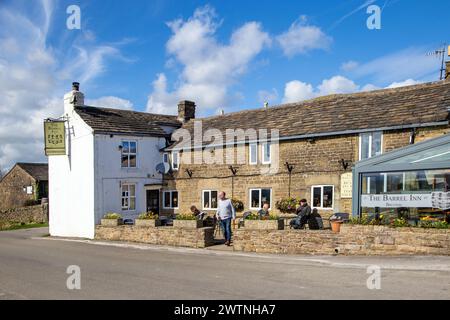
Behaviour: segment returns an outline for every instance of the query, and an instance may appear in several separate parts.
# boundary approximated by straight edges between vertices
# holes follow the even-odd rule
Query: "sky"
[[[45,162],[43,139],[43,119],[61,116],[63,109],[63,95],[70,90],[72,81],[79,81],[88,105],[170,114],[176,114],[178,100],[196,101],[198,117],[262,107],[266,101],[270,106],[303,100],[334,93],[347,93],[416,84],[439,79],[440,59],[428,54],[450,42],[444,21],[448,21],[450,2],[446,0],[410,1],[405,0],[289,1],[251,0],[242,1],[108,0],[71,1],[59,0],[0,0],[0,169],[8,169],[16,162]],[[380,29],[369,29],[367,21],[373,21],[373,11],[367,12],[368,8],[375,5],[380,9]],[[67,28],[73,20],[71,5],[80,7],[80,29]]]

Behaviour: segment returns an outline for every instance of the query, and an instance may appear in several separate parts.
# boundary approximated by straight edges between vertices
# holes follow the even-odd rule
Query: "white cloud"
[[[368,84],[361,86],[349,79],[342,76],[338,75],[328,79],[324,79],[321,84],[315,88],[310,84],[296,80],[286,83],[284,92],[283,103],[297,102],[331,94],[338,94],[360,92],[378,90],[383,88],[378,86],[372,84]],[[411,79],[407,79],[406,81],[394,82],[385,87],[385,89],[403,87],[422,83],[423,82]]]
[[[422,83],[420,82],[422,81],[418,81],[411,79],[407,79],[407,80],[399,82],[394,82],[387,87],[388,88],[396,88],[401,87],[414,85]]]
[[[341,65],[340,69],[346,72],[354,70],[359,66],[359,63],[355,61],[351,60],[346,62]]]
[[[296,80],[286,83],[285,88],[283,102],[287,103],[305,100],[310,99],[316,97],[316,94],[312,85]]]
[[[95,99],[86,99],[86,105],[98,107],[104,107],[108,108],[119,109],[132,110],[133,108],[133,104],[131,101],[117,97],[113,96],[104,96],[106,97],[102,97]]]
[[[195,101],[200,108],[207,109],[214,109],[229,104],[229,87],[242,75],[246,72],[250,63],[263,49],[271,43],[269,35],[262,30],[262,26],[256,22],[248,22],[233,32],[227,44],[219,43],[216,36],[216,32],[221,23],[217,22],[215,11],[209,5],[197,9],[189,19],[185,20],[180,19],[167,23],[173,34],[167,42],[166,48],[169,55],[170,67],[177,63],[183,67],[177,84],[173,90],[169,90],[166,74],[159,74],[157,78],[153,83],[153,90],[148,99],[147,110],[153,112],[176,113],[176,101],[183,99],[190,99]]]
[[[385,86],[391,83],[405,79],[418,79],[422,81],[429,80],[438,80],[439,70],[439,64],[435,57],[426,55],[428,48],[410,48],[398,51],[378,58],[360,65],[349,73],[354,79],[363,78],[370,82]]]
[[[291,57],[298,54],[303,54],[309,51],[318,49],[327,50],[332,42],[332,38],[326,35],[319,27],[307,24],[307,20],[305,16],[301,16],[298,20],[294,22],[286,32],[278,36],[277,40],[286,56]]]
[[[17,161],[27,161],[32,162],[45,161],[43,141],[43,120],[49,117],[57,117],[63,113],[63,94],[70,89],[70,83],[74,80],[79,80],[84,88],[86,84],[105,71],[107,58],[120,57],[120,51],[113,46],[97,46],[92,43],[83,43],[82,35],[73,39],[74,44],[84,50],[70,51],[72,40],[66,39],[63,47],[52,47],[47,42],[47,38],[52,26],[53,13],[55,2],[47,0],[42,0],[29,3],[27,12],[21,7],[13,4],[0,7],[0,163],[0,167],[9,168]]]

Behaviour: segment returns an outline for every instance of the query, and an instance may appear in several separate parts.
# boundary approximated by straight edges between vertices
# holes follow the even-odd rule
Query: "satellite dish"
[[[169,164],[165,162],[161,163],[159,163],[156,167],[156,171],[162,174],[167,174],[169,172],[170,168]]]

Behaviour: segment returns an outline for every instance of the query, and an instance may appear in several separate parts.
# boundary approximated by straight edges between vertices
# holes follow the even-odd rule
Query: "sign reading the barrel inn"
[[[403,208],[401,207],[410,208],[433,208],[432,194],[430,193],[428,194],[391,194],[369,195],[371,194],[361,196],[361,207],[369,207],[373,208],[377,207],[384,208]]]
[[[44,124],[45,146],[45,153],[47,156],[58,155],[66,155],[65,122],[63,121],[45,121]]]

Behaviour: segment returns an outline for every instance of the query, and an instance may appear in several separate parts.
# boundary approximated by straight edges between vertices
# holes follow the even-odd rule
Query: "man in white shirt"
[[[236,218],[236,213],[235,209],[232,204],[231,200],[226,198],[226,194],[223,191],[218,194],[219,199],[217,211],[216,216],[221,225],[224,232],[225,242],[226,246],[230,246],[231,242],[231,221]]]

